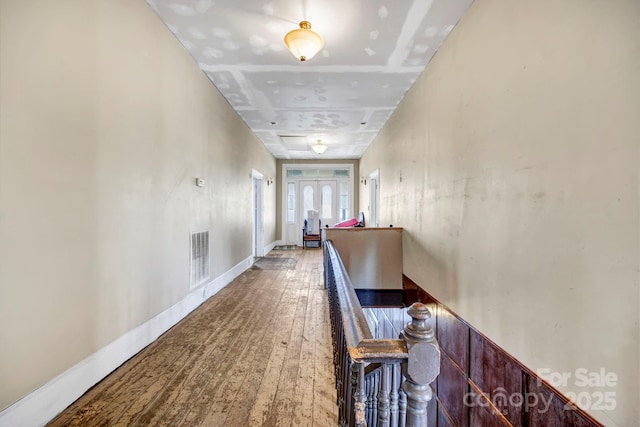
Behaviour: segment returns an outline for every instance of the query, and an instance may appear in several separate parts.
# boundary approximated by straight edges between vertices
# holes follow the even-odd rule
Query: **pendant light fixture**
[[[324,153],[327,148],[327,146],[323,144],[321,140],[317,140],[317,143],[315,144],[311,147],[317,154],[321,154]]]
[[[299,23],[300,28],[287,33],[284,38],[284,43],[294,56],[301,61],[305,61],[312,58],[323,46],[323,40],[318,34],[311,30],[311,24],[307,21],[303,21]]]

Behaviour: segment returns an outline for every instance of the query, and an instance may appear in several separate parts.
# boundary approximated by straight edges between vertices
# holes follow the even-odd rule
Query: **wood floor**
[[[322,252],[318,250],[298,250],[271,251],[268,257],[295,258],[281,263],[262,263],[244,273],[145,349],[124,364],[48,424],[52,426],[292,426],[337,426],[337,420],[329,318],[326,294],[322,284]]]

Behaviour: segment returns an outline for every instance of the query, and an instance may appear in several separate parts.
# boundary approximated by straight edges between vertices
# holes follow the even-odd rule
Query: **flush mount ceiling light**
[[[321,154],[324,153],[327,148],[327,146],[323,144],[321,140],[317,140],[317,143],[315,144],[311,147],[317,154]]]
[[[294,56],[301,61],[305,61],[312,58],[323,46],[323,40],[318,34],[311,30],[311,24],[307,21],[303,21],[299,23],[300,28],[287,33],[284,38],[284,43]]]

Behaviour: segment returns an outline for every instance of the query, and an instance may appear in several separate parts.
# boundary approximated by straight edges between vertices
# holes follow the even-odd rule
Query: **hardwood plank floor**
[[[322,250],[297,250],[271,251],[267,258],[280,258],[288,262],[258,263],[200,306],[179,323],[95,386],[48,424],[52,426],[299,426],[337,426],[337,410],[327,298],[322,281]]]

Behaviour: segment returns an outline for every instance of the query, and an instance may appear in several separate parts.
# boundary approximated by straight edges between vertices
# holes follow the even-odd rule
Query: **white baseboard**
[[[139,326],[123,335],[53,379],[41,387],[0,412],[0,427],[26,427],[43,426],[81,396],[91,387],[96,384],[127,360],[152,342],[209,298],[214,295],[252,265],[254,257],[249,257],[209,283],[194,289],[176,304]]]
[[[282,244],[282,242],[281,240],[277,240],[268,245],[264,247],[264,252],[263,252],[265,256],[272,250],[277,246]]]

